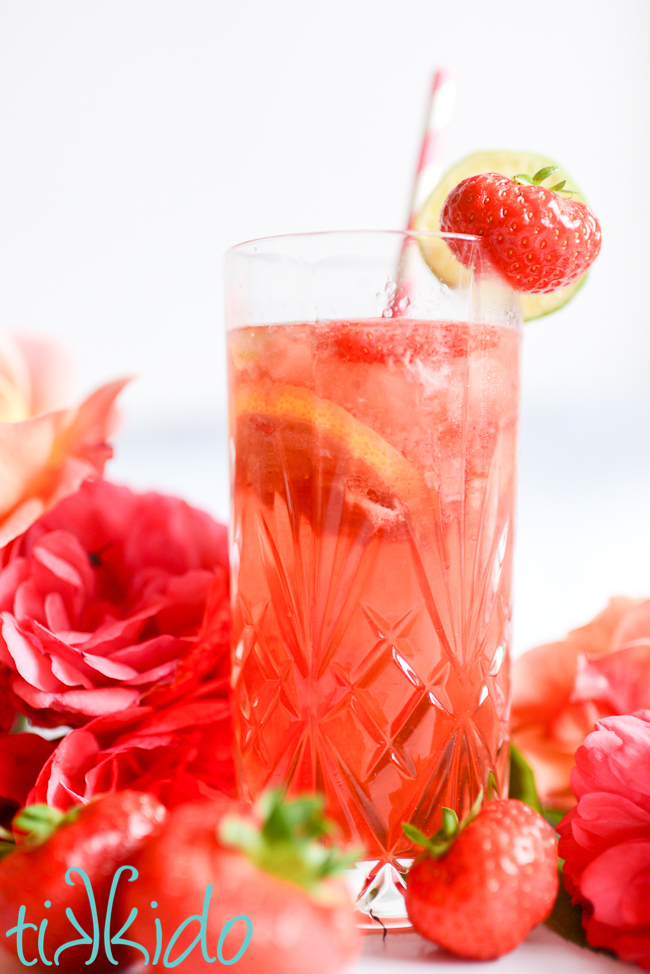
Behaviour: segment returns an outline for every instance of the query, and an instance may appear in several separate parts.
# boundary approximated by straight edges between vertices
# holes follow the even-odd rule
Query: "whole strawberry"
[[[43,805],[27,806],[13,821],[17,845],[0,859],[0,927],[5,947],[17,956],[24,965],[43,971],[54,965],[67,972],[106,970],[108,963],[104,948],[104,920],[115,871],[161,826],[167,810],[154,796],[141,792],[123,791],[102,796],[83,806],[74,806],[65,814]],[[70,919],[72,914],[86,936],[85,940]],[[122,960],[124,951],[118,945],[114,956]],[[89,889],[94,899],[95,911],[91,905]],[[119,931],[114,921],[110,933]]]
[[[145,844],[132,861],[138,872],[138,880],[126,884],[120,909],[123,923],[134,917],[127,934],[134,947],[134,959],[144,963],[143,972],[184,963],[191,974],[215,969],[214,964],[234,964],[238,974],[334,974],[348,967],[361,950],[361,938],[350,897],[338,873],[356,858],[320,841],[329,832],[318,797],[309,796],[286,802],[278,791],[265,795],[254,811],[227,799],[196,801],[179,806],[171,812],[161,833]]]
[[[404,826],[407,836],[426,849],[409,871],[405,897],[408,914],[415,929],[423,936],[455,954],[474,959],[494,959],[512,950],[525,939],[530,930],[550,914],[558,889],[558,862],[555,833],[548,823],[534,810],[516,799],[489,801],[481,810],[476,806],[460,826],[454,812],[445,808],[443,829],[431,839],[427,839],[412,826]]]
[[[549,292],[566,287],[584,275],[599,253],[601,244],[601,229],[596,217],[584,203],[561,195],[563,183],[549,189],[540,184],[550,177],[557,167],[546,167],[532,177],[522,174],[511,178],[491,172],[473,176],[463,181],[451,191],[442,209],[440,226],[442,231],[472,234],[482,237],[490,262],[504,275],[515,290],[533,293]],[[449,246],[462,263],[469,263],[469,245],[461,240],[448,240]]]

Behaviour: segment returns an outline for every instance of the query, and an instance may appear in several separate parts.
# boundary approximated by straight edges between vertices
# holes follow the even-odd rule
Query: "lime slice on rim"
[[[468,177],[487,172],[494,172],[510,177],[524,172],[532,176],[544,167],[558,165],[547,157],[533,153],[502,150],[484,150],[469,155],[454,166],[444,175],[423,206],[416,221],[416,230],[440,231],[440,214],[447,197],[453,188]],[[454,256],[444,240],[437,239],[420,245],[425,261],[437,277],[451,287],[456,287],[468,281],[469,272]],[[554,312],[570,301],[588,276],[584,275],[571,285],[550,293],[532,294],[521,293],[524,320],[531,320]],[[566,179],[565,189],[579,191],[577,186],[568,173],[560,167],[547,182],[552,185]]]

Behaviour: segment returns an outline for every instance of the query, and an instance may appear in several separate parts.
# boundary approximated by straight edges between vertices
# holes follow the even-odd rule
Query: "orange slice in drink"
[[[255,489],[267,503],[272,503],[272,494],[282,494],[303,513],[311,512],[314,504],[318,502],[322,514],[323,500],[333,492],[343,491],[348,502],[389,518],[402,515],[406,508],[412,513],[432,498],[420,471],[380,435],[335,402],[317,396],[307,387],[265,382],[249,382],[240,386],[235,395],[235,427],[236,481],[239,488]]]

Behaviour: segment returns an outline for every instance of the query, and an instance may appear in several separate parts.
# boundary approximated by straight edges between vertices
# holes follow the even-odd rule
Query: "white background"
[[[123,397],[125,425],[109,475],[136,485],[168,489],[226,517],[224,357],[222,326],[222,256],[226,247],[246,238],[284,232],[362,227],[400,227],[405,221],[431,72],[439,64],[455,65],[461,79],[447,153],[448,162],[483,147],[529,148],[557,158],[576,176],[602,222],[605,243],[588,285],[569,308],[526,328],[515,639],[520,650],[589,619],[612,593],[650,594],[650,418],[647,253],[650,92],[650,5],[644,0],[569,0],[561,5],[494,0],[131,0],[0,0],[0,324],[12,329],[50,333],[65,339],[80,359],[80,392],[121,373],[139,376]]]
[[[461,80],[448,147],[449,162],[479,148],[526,148],[557,158],[576,176],[602,222],[605,245],[588,285],[569,308],[526,328],[515,630],[518,651],[586,621],[612,593],[650,594],[650,339],[647,272],[650,195],[647,191],[650,105],[650,4],[643,0],[574,0],[552,4],[502,0],[104,0],[0,0],[0,326],[55,335],[70,344],[79,359],[80,393],[125,372],[139,377],[124,397],[125,425],[109,475],[135,485],[176,491],[224,518],[227,512],[222,284],[222,251],[242,239],[283,232],[364,227],[401,227],[405,222],[430,77],[437,64],[455,65]],[[615,970],[609,959],[563,948],[549,932],[539,931],[517,954],[493,966],[502,970]],[[383,961],[376,940],[362,965],[364,970],[425,970],[438,958],[422,944],[393,948]],[[441,957],[436,969],[470,969]]]

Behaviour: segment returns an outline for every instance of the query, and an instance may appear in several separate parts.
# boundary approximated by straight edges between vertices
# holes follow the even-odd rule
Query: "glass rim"
[[[269,235],[246,240],[228,247],[225,252],[226,256],[243,251],[253,245],[285,240],[313,239],[318,237],[353,236],[392,236],[404,238],[423,239],[451,239],[477,243],[481,241],[482,237],[470,234],[454,232],[407,229],[350,229],[346,230],[331,230],[298,232]]]

